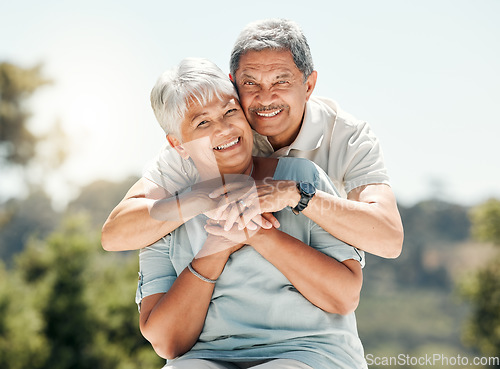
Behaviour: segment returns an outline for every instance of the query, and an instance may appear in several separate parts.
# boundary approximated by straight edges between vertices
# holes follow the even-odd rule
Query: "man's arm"
[[[110,251],[116,251],[133,250],[148,246],[167,234],[180,226],[184,222],[178,221],[174,221],[166,222],[153,219],[150,215],[149,210],[155,200],[170,196],[164,189],[146,178],[141,178],[133,185],[122,200],[112,211],[105,223],[102,229],[101,242],[104,249]]]
[[[337,238],[366,252],[385,258],[396,258],[401,253],[403,238],[403,229],[401,220],[394,195],[390,186],[383,184],[372,184],[359,187],[352,190],[346,199],[318,190],[309,203],[303,214],[319,225],[330,234]],[[229,198],[242,198],[244,203],[248,206],[243,216],[239,217],[239,209],[234,208],[227,210],[229,214],[224,214],[229,229],[232,223],[241,219],[247,220],[260,212],[276,212],[287,206],[293,207],[298,203],[300,196],[294,181],[285,181],[265,180],[256,182],[256,190],[253,195],[245,197],[241,188],[236,184],[225,188],[230,191]],[[221,196],[222,188],[212,193],[212,197]]]
[[[400,215],[397,206],[395,197],[390,186],[383,184],[372,184],[356,188],[349,192],[347,200],[321,191],[318,191],[302,214],[308,217],[328,232],[337,238],[366,252],[385,258],[397,258],[401,253],[404,234]]]
[[[104,249],[108,251],[120,251],[140,249],[155,242],[198,214],[204,213],[210,216],[211,212],[216,211],[219,201],[208,196],[213,189],[219,187],[221,183],[220,178],[202,182],[192,186],[192,190],[177,196],[173,196],[160,186],[145,178],[141,178],[133,185],[124,198],[113,210],[102,228],[101,242]],[[249,220],[255,230],[259,226],[269,229],[276,220],[270,213],[262,215],[258,213]],[[223,208],[227,207],[229,202],[224,202]],[[239,179],[236,175],[232,180]]]

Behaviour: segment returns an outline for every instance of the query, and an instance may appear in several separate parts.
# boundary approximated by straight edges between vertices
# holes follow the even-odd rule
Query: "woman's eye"
[[[230,109],[224,114],[226,115],[231,114],[237,111],[237,109],[235,108],[231,109]]]
[[[205,125],[209,123],[209,121],[205,121],[207,120],[203,121],[199,123],[198,123],[197,127],[200,127]]]

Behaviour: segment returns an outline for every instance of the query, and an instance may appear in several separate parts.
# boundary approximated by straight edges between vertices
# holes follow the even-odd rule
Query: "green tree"
[[[490,242],[500,247],[500,200],[495,199],[491,199],[483,204],[471,210],[472,232],[473,236],[480,241]]]
[[[138,326],[138,312],[133,300],[137,283],[137,253],[106,253],[100,246],[98,230],[89,226],[89,221],[72,216],[62,227],[44,240],[31,240],[25,250],[17,256],[15,267],[9,271],[9,278],[4,280],[5,270],[0,268],[0,292],[0,367],[10,369],[24,368],[41,369],[88,369],[92,368],[109,369],[158,368],[164,362],[155,353],[147,341],[141,336]]]
[[[0,165],[15,164],[25,165],[34,157],[37,138],[28,128],[28,119],[31,114],[26,104],[27,99],[41,86],[50,82],[41,76],[41,66],[37,66],[30,68],[22,68],[10,63],[4,62],[0,64]]]
[[[34,191],[25,198],[21,199],[13,198],[8,200],[0,209],[0,214],[3,214],[3,219],[0,219],[0,259],[3,259],[7,266],[12,265],[12,256],[23,250],[30,237],[35,236],[39,238],[44,238],[56,228],[60,220],[61,214],[53,210],[51,206],[51,200],[43,191]]]
[[[475,274],[464,281],[461,287],[461,292],[471,303],[472,311],[464,330],[464,338],[465,342],[478,349],[485,355],[498,355],[500,349],[500,255],[498,255]],[[491,243],[500,247],[500,200],[492,199],[478,206],[471,211],[472,233],[478,240]]]

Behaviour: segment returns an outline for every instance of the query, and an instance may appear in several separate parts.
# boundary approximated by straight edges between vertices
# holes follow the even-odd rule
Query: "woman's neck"
[[[251,177],[255,180],[261,180],[269,177],[273,177],[278,161],[278,159],[274,158],[252,157],[252,159],[247,167],[243,170],[238,173],[221,173],[218,168],[200,168],[199,172],[201,181],[209,181],[226,176],[237,175],[245,175]]]

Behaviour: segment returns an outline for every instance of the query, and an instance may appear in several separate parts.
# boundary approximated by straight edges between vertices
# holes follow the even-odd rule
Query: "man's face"
[[[317,73],[313,72],[304,84],[303,74],[296,66],[290,51],[265,49],[261,51],[249,51],[241,57],[239,67],[233,77],[239,93],[241,105],[250,124],[257,132],[268,137],[275,149],[288,145],[294,140],[300,129],[305,109],[305,105],[315,86]]]
[[[221,100],[215,98],[208,104],[202,105],[196,101],[192,102],[188,105],[188,111],[181,124],[181,135],[184,143],[180,145],[193,160],[196,166],[207,165],[215,159],[221,173],[241,173],[250,165],[252,158],[253,137],[250,127],[238,102],[234,97],[227,95]],[[174,146],[178,146],[178,142],[174,142]]]

